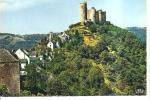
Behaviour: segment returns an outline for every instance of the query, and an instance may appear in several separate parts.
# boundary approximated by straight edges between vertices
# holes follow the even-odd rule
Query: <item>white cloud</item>
[[[0,11],[13,11],[20,10],[34,6],[39,4],[48,3],[53,0],[0,0]]]

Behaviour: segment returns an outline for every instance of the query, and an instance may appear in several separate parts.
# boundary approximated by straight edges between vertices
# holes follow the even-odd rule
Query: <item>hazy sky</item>
[[[15,33],[19,34],[40,33],[46,33],[51,31],[56,32],[58,32],[63,31],[67,29],[69,25],[74,23],[79,22],[79,4],[85,0],[0,0],[0,32]],[[146,0],[88,0],[88,8],[94,7],[98,9],[106,10],[107,18],[107,20],[116,25],[122,27],[135,26],[142,27],[146,26]]]

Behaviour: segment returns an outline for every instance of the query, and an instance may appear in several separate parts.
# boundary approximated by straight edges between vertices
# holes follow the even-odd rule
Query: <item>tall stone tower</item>
[[[101,22],[105,22],[106,20],[106,12],[101,10],[98,11],[99,15],[99,21]]]
[[[102,10],[100,10],[98,11],[99,15],[99,21],[102,22]]]
[[[80,3],[80,22],[85,22],[87,19],[87,3],[85,1],[84,3]]]
[[[92,22],[96,22],[96,10],[93,6],[90,11],[90,18]]]

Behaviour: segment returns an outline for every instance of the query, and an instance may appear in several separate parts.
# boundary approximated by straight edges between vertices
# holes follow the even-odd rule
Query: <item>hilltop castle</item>
[[[88,10],[87,8],[87,4],[85,1],[84,3],[80,3],[80,22],[82,22],[82,23],[87,21],[91,21],[96,23],[97,22],[105,22],[106,20],[106,12],[101,10],[96,10],[93,6],[92,8]]]

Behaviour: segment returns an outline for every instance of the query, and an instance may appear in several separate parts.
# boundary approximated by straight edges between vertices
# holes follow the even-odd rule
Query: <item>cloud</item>
[[[25,9],[27,8],[41,4],[49,3],[53,0],[0,0],[0,11],[13,11]]]

